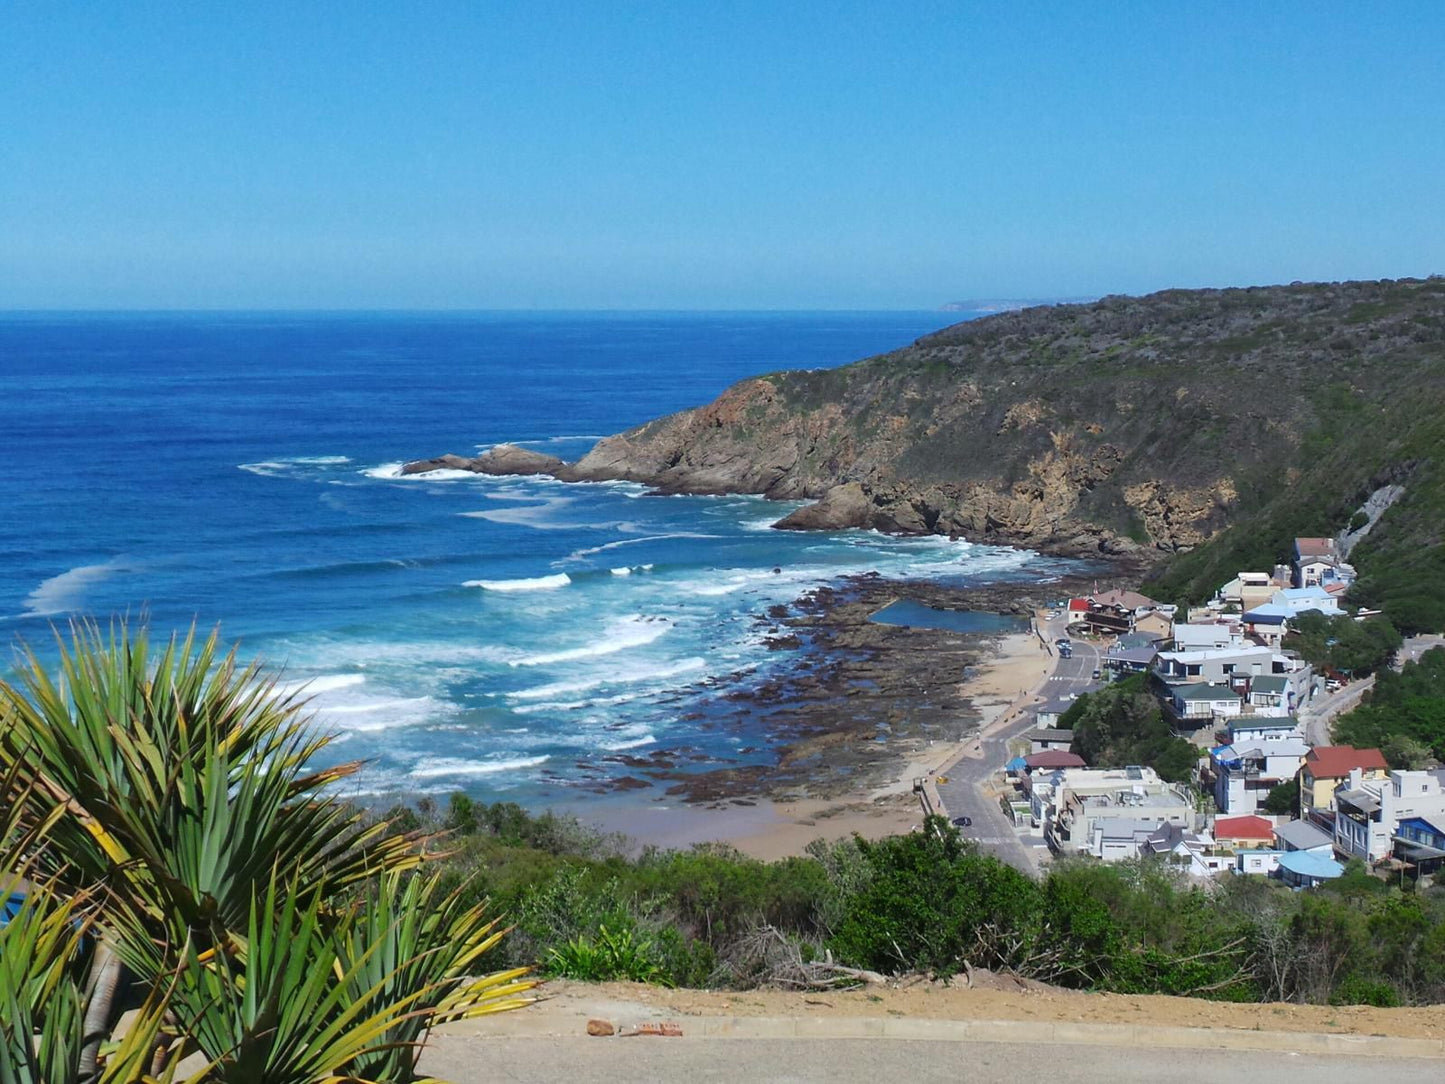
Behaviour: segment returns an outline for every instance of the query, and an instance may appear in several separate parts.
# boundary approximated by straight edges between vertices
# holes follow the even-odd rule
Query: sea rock
[[[813,504],[800,508],[773,524],[774,528],[782,530],[832,530],[863,527],[869,525],[874,509],[872,501],[859,483],[851,482],[830,488],[822,499]]]
[[[560,458],[509,444],[498,444],[489,449],[474,460],[471,469],[478,473],[501,476],[514,475],[524,476],[544,474],[553,475],[565,465]]]
[[[473,460],[450,453],[430,459],[408,462],[402,466],[400,473],[405,476],[426,473],[443,469],[471,471]]]
[[[452,454],[406,463],[401,469],[401,475],[415,475],[443,469],[467,471],[484,475],[505,476],[556,475],[566,464],[559,458],[509,444],[498,444],[477,457],[468,458]]]

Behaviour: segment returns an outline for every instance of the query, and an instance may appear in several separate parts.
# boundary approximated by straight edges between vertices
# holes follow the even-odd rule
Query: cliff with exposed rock
[[[604,439],[576,463],[521,463],[566,480],[634,480],[668,493],[748,493],[818,502],[780,518],[779,528],[862,527],[909,533],[932,532],[1069,554],[1169,555],[1202,550],[1222,555],[1219,570],[1201,558],[1169,565],[1201,577],[1237,571],[1230,563],[1264,564],[1291,532],[1328,533],[1380,484],[1403,481],[1407,493],[1434,492],[1445,375],[1445,279],[1166,292],[1002,313],[947,328],[896,351],[835,369],[781,372],[739,382],[712,402]],[[1390,521],[1409,522],[1396,506],[1369,544],[1391,546]],[[1248,523],[1263,531],[1260,541],[1243,543],[1234,527]],[[1178,580],[1175,589],[1196,594],[1197,584]],[[488,452],[500,462],[519,450]]]

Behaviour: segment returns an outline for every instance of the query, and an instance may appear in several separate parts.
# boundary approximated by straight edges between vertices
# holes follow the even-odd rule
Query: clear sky
[[[930,308],[957,298],[1073,296],[1183,286],[1421,275],[1445,271],[1445,3],[1042,4],[501,2],[71,3],[0,0],[0,308]]]

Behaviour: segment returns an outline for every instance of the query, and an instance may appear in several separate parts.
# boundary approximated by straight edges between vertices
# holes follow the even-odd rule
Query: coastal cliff
[[[1381,484],[1403,482],[1408,496],[1387,514],[1369,545],[1398,544],[1396,525],[1411,523],[1410,495],[1439,490],[1433,461],[1442,449],[1439,419],[1445,391],[1445,278],[1182,291],[1006,312],[949,327],[893,352],[835,369],[781,372],[741,381],[707,405],[664,417],[601,441],[581,460],[567,465],[503,447],[475,469],[492,471],[502,460],[568,480],[633,480],[667,493],[747,493],[817,502],[780,519],[780,529],[868,527],[890,532],[947,534],[1065,554],[1177,555],[1234,534],[1231,545],[1213,547],[1228,577],[1239,567],[1273,564],[1289,533],[1332,533]],[[1202,577],[1214,575],[1213,559],[1168,565]],[[1247,524],[1262,534],[1245,544],[1229,528]]]

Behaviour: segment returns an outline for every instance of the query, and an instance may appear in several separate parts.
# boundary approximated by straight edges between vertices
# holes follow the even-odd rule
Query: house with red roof
[[[1050,771],[1062,769],[1087,767],[1086,761],[1078,755],[1065,749],[1046,749],[1023,758],[1026,770],[1029,774],[1035,771]]]
[[[1213,831],[1216,842],[1221,845],[1230,846],[1240,849],[1266,849],[1272,847],[1274,842],[1274,826],[1268,819],[1255,815],[1246,815],[1231,817],[1222,817],[1216,820]]]
[[[1382,753],[1378,748],[1357,749],[1349,745],[1315,746],[1306,756],[1299,772],[1301,815],[1307,815],[1308,810],[1335,811],[1335,788],[1350,775],[1350,771],[1359,768],[1366,780],[1381,780],[1387,777],[1388,768]]]

